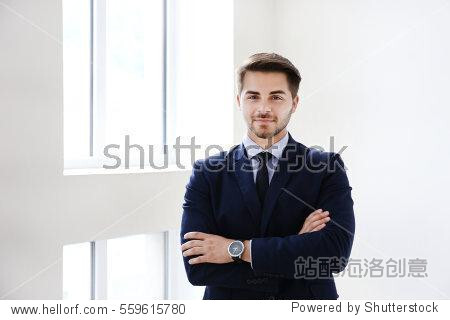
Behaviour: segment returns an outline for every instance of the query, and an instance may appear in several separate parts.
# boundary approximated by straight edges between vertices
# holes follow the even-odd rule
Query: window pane
[[[164,299],[164,264],[165,260],[164,249],[164,233],[155,233],[157,234],[139,235],[109,240],[107,242],[107,299],[114,299],[143,298],[148,299]]]
[[[131,144],[137,143],[143,146],[150,144],[162,144],[163,50],[163,8],[161,0],[150,1],[146,0],[107,0],[106,5],[106,12],[105,23],[106,27],[105,82],[104,135],[106,144],[114,143],[124,146],[125,135],[130,135]]]
[[[66,160],[72,160],[89,157],[90,137],[90,0],[64,0],[63,3],[63,73],[64,107],[64,156]]]
[[[63,246],[63,299],[80,299],[89,300],[91,297],[91,265],[90,242],[84,243]]]
[[[169,139],[169,143],[174,142],[177,136],[187,137],[196,136],[196,142],[208,144],[224,144],[231,143],[233,124],[232,119],[234,104],[233,98],[234,92],[233,35],[233,1],[201,0],[171,0],[168,31],[169,39],[168,91]]]

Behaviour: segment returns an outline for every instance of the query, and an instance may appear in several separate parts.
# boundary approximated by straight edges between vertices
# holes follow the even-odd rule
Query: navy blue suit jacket
[[[353,243],[355,224],[351,192],[343,161],[338,153],[318,151],[295,141],[289,133],[289,139],[270,183],[263,207],[259,203],[250,162],[242,143],[229,150],[195,162],[190,180],[186,186],[180,234],[181,243],[185,243],[184,234],[191,231],[199,231],[222,236],[231,239],[252,240],[251,250],[252,266],[248,262],[223,264],[205,263],[190,265],[187,261],[194,256],[182,257],[189,282],[196,286],[206,286],[203,299],[337,299],[338,295],[332,273],[340,272],[345,268]],[[317,208],[329,211],[331,219],[321,231],[298,234],[307,216]],[[321,260],[329,262],[320,274],[316,273]]]

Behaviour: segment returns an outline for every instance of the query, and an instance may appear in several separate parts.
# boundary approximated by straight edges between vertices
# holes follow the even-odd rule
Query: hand
[[[300,234],[302,234],[308,232],[313,232],[318,231],[325,227],[326,223],[330,220],[329,213],[328,211],[323,212],[323,210],[322,209],[318,209],[310,214],[306,219],[299,233]]]
[[[184,256],[200,255],[198,257],[192,258],[188,261],[191,264],[205,263],[207,262],[220,264],[234,262],[228,252],[228,247],[230,243],[234,241],[220,236],[201,232],[189,232],[184,235],[184,239],[192,239],[184,243],[181,247]]]

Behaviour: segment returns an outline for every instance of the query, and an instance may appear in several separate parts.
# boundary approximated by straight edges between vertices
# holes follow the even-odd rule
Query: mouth
[[[272,119],[256,119],[253,121],[258,122],[265,123],[274,122],[274,120]]]

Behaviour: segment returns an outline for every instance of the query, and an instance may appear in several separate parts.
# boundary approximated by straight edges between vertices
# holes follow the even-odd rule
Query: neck
[[[255,133],[248,129],[247,133],[250,138],[261,147],[261,148],[266,149],[270,148],[273,144],[275,144],[283,138],[287,133],[287,129],[285,127],[284,129],[274,136],[270,137],[266,139],[264,138],[260,138],[254,134]]]

